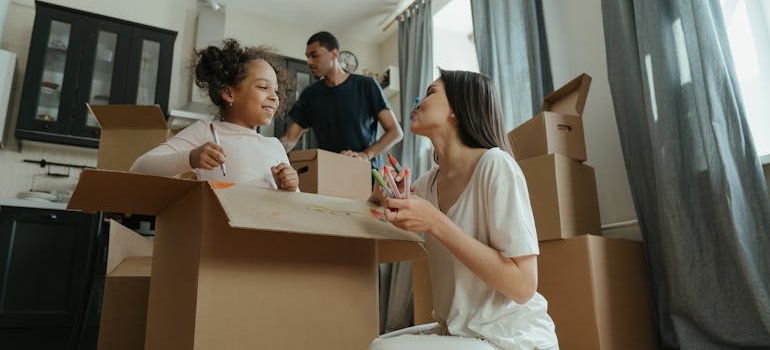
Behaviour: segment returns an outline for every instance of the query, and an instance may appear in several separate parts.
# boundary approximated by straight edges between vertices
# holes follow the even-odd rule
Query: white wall
[[[543,1],[543,8],[555,89],[583,72],[587,73],[593,77],[583,116],[587,153],[587,164],[594,167],[596,178],[601,220],[603,224],[607,224],[635,220],[636,217],[624,163],[608,82],[600,0],[583,0],[579,1]],[[638,226],[632,226],[627,228],[604,231],[605,235],[632,238],[640,238]]]

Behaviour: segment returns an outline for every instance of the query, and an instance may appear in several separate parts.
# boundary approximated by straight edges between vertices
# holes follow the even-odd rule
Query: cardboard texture
[[[582,115],[590,85],[591,77],[584,73],[569,82],[544,98],[540,113],[509,132],[508,136],[515,159],[520,160],[547,154],[558,153],[580,162],[587,160],[582,119]]]
[[[527,183],[539,241],[573,237],[584,234],[601,234],[601,224],[594,170],[590,166],[580,163],[560,154],[551,154],[522,160],[517,161],[525,176]]]
[[[170,136],[162,111],[158,105],[94,105],[90,107],[99,122],[101,129],[101,133],[97,159],[97,167],[101,169],[127,171],[138,157],[165,141]]]
[[[362,200],[366,200],[370,196],[372,185],[370,163],[361,160],[336,153],[317,149],[294,151],[288,153],[291,164],[299,173],[300,188],[302,192],[311,193]]]
[[[389,258],[395,260],[421,259],[425,253],[419,237],[380,220],[371,211],[383,210],[361,201],[313,194],[279,191],[238,184],[193,181],[87,169],[82,172],[78,185],[69,203],[71,209],[157,215],[146,331],[146,349],[363,349],[378,335],[377,267],[378,249],[389,252]],[[415,249],[405,249],[399,257],[397,247],[409,246]]]
[[[430,273],[429,264],[427,259],[412,261],[413,310],[414,325],[425,324],[435,322],[433,315],[432,292],[432,286],[430,278]]]
[[[145,329],[152,257],[152,242],[111,219],[110,224],[107,270],[99,330],[98,349],[103,350],[144,350]]]
[[[609,350],[620,349],[627,350],[642,349],[646,350],[659,348],[653,317],[653,311],[649,280],[641,242],[619,239],[612,239],[591,235],[540,243],[540,254],[538,258],[539,280],[538,291],[548,300],[549,306],[548,312],[555,323],[561,350],[588,349]]]

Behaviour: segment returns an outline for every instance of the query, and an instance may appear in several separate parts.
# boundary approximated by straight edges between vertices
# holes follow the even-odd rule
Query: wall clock
[[[352,52],[348,51],[340,51],[338,59],[341,67],[343,70],[349,73],[353,72],[357,69],[358,63],[357,57]]]

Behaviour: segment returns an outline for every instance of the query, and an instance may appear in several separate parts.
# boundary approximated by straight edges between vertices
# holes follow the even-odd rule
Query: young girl
[[[406,199],[388,199],[378,185],[369,200],[387,207],[385,217],[395,225],[406,230],[425,233],[432,285],[434,314],[438,323],[414,327],[381,336],[371,344],[370,350],[407,349],[559,349],[553,322],[547,313],[547,302],[537,291],[537,257],[539,249],[527,187],[523,173],[510,155],[502,127],[502,115],[499,99],[489,78],[478,73],[440,70],[440,77],[429,86],[426,95],[411,114],[411,132],[430,138],[433,145],[439,165],[413,183],[416,195]]]
[[[196,52],[197,62],[195,67],[196,83],[201,89],[206,89],[211,100],[219,109],[220,120],[211,122],[199,121],[186,128],[170,139],[137,159],[129,171],[137,173],[164,176],[176,176],[194,169],[198,180],[217,180],[240,183],[248,183],[267,188],[298,191],[298,175],[290,165],[285,150],[277,138],[263,136],[257,132],[256,127],[269,125],[279,106],[279,87],[283,87],[285,80],[284,71],[273,61],[273,54],[264,48],[242,48],[235,39],[226,39],[222,48],[211,46]]]

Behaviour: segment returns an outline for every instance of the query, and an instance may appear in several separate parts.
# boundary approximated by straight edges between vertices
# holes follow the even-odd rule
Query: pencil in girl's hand
[[[391,171],[390,167],[386,166],[384,166],[384,170],[385,178],[388,183],[389,186],[394,195],[394,198],[401,199],[402,199],[402,197],[399,190],[398,191],[397,185]]]
[[[214,127],[213,123],[210,123],[210,129],[215,143],[221,146],[218,136],[218,135]],[[226,176],[226,170],[225,165],[223,162],[220,166],[223,176]]]
[[[390,154],[388,154],[388,159],[390,163],[395,169],[398,173],[401,173],[403,169],[395,157]]]

